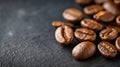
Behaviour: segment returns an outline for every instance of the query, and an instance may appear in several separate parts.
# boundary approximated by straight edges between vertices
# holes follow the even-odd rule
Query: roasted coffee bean
[[[116,40],[115,45],[119,52],[120,52],[120,35]]]
[[[93,1],[91,0],[75,0],[76,3],[80,5],[86,5],[91,3]]]
[[[100,37],[102,40],[106,40],[109,41],[115,39],[118,35],[118,31],[114,28],[105,28],[107,29],[103,29],[100,33]]]
[[[84,27],[95,30],[95,31],[99,31],[100,30],[103,28],[102,24],[98,23],[97,21],[90,19],[83,19],[81,22],[81,26]]]
[[[66,9],[63,13],[63,18],[68,21],[72,23],[75,23],[80,21],[83,17],[83,13],[79,10],[75,8],[68,8],[70,9]]]
[[[99,5],[98,5],[94,4],[96,5],[91,5],[84,8],[84,10],[85,14],[90,15],[92,15],[104,9],[103,8],[103,7]]]
[[[96,38],[96,33],[92,30],[85,28],[78,28],[77,30],[76,28],[74,35],[75,33],[75,37],[81,42],[82,41],[94,41]]]
[[[68,45],[72,42],[74,37],[72,28],[66,25],[65,25],[58,27],[55,32],[55,37],[58,42],[62,45],[64,46]]]
[[[108,22],[112,21],[112,19],[113,21],[115,16],[111,13],[107,11],[101,11],[99,12],[93,16],[94,18],[95,19],[99,21]]]
[[[96,48],[95,44],[89,41],[85,41],[78,44],[78,45],[73,48],[72,53],[73,57],[78,60],[83,60],[87,59],[91,57],[95,54],[96,50]]]
[[[120,32],[120,27],[111,25],[108,25],[107,28],[113,28],[117,30],[119,34]]]
[[[116,22],[119,27],[120,25],[120,17],[119,15],[116,19]]]
[[[93,1],[97,4],[101,4],[110,0],[95,0]]]
[[[117,5],[113,2],[112,1],[108,1],[103,4],[103,8],[115,15],[119,15],[120,14],[120,10]]]
[[[60,21],[53,21],[52,24],[53,27],[58,27],[64,25],[64,22]]]
[[[117,54],[117,50],[115,46],[110,43],[106,41],[103,41],[98,44],[98,49],[99,51],[104,57],[111,58],[115,57]]]

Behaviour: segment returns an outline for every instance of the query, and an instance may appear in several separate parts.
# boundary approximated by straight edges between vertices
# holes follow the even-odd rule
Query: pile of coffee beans
[[[75,0],[76,4],[80,5],[84,8],[83,11],[83,12],[78,9],[74,8],[71,8],[65,9],[62,15],[63,17],[68,23],[65,23],[62,21],[57,20],[52,22],[52,26],[56,28],[57,28],[55,32],[55,37],[58,43],[63,46],[68,46],[72,44],[70,43],[73,43],[75,39],[79,41],[79,43],[74,47],[72,51],[72,55],[75,59],[80,60],[84,60],[89,58],[93,56],[96,52],[98,50],[100,54],[104,57],[108,58],[112,58],[116,57],[119,52],[120,54],[120,0]],[[88,18],[83,16],[86,15],[90,17]]]

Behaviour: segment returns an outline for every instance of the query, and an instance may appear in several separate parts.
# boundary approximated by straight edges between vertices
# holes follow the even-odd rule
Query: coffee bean
[[[113,2],[112,1],[108,1],[103,4],[103,8],[115,15],[119,15],[120,14],[120,10],[118,6]]]
[[[104,9],[103,8],[103,7],[99,5],[93,4],[95,5],[91,5],[84,8],[84,10],[85,14],[90,15],[92,15]]]
[[[120,52],[120,35],[116,40],[115,45],[119,52]]]
[[[115,4],[120,5],[120,0],[113,0]]]
[[[80,5],[86,5],[91,3],[93,1],[91,0],[75,0],[76,3]]]
[[[83,17],[83,13],[79,10],[75,8],[68,8],[70,9],[66,9],[63,13],[63,18],[68,21],[72,23],[75,23],[80,21]]]
[[[93,1],[97,4],[101,4],[110,0],[95,0]]]
[[[75,37],[81,42],[82,41],[94,41],[96,38],[96,33],[92,30],[85,28],[78,28],[77,30],[76,28],[74,35],[75,33]]]
[[[65,25],[58,27],[55,32],[55,37],[58,42],[62,45],[65,46],[70,44],[73,40],[74,36],[73,37],[73,32],[72,28],[66,25]]]
[[[98,44],[98,49],[99,51],[104,57],[111,58],[115,57],[117,54],[117,50],[115,46],[110,43],[106,41],[103,41]]]
[[[85,41],[78,44],[78,45],[73,48],[72,53],[73,57],[78,60],[83,60],[87,59],[91,57],[95,54],[96,50],[96,48],[95,44],[89,41]]]
[[[100,37],[102,40],[106,40],[109,41],[115,39],[118,35],[118,31],[116,29],[112,28],[105,28],[107,29],[103,29],[100,33]]]
[[[53,21],[52,24],[53,27],[58,27],[64,25],[64,22],[60,21]]]
[[[75,26],[71,23],[66,23],[65,25],[72,27],[73,27]]]
[[[95,30],[96,31],[98,31],[102,29],[103,28],[102,24],[101,24],[94,20],[90,19],[86,19],[88,18],[84,19],[81,21],[81,26],[84,27]]]
[[[114,18],[115,16],[111,13],[107,11],[101,11],[99,12],[93,16],[94,18],[95,19],[99,21],[105,22],[109,22],[113,20],[114,20]]]
[[[120,17],[119,15],[116,19],[116,22],[119,27],[120,25]]]

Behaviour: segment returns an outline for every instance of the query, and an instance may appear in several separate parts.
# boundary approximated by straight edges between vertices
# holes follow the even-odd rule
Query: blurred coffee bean
[[[119,15],[120,14],[120,10],[118,6],[113,2],[112,1],[108,1],[103,4],[103,8],[115,15]]]
[[[75,23],[80,21],[83,17],[83,13],[79,10],[75,8],[68,8],[70,9],[66,9],[63,13],[63,18],[68,21],[72,23]]]
[[[104,57],[109,58],[114,58],[117,54],[117,50],[115,46],[110,43],[106,41],[103,41],[98,44],[98,49],[99,51]]]
[[[58,27],[55,32],[55,37],[56,39],[60,44],[64,46],[68,45],[73,41],[74,37],[72,28],[66,25],[65,25]]]
[[[102,29],[103,27],[103,25],[94,20],[90,19],[89,19],[85,18],[87,19],[83,19],[80,23],[82,27],[84,27],[95,30],[96,31],[98,31]]]
[[[119,52],[120,52],[120,35],[116,40],[115,45]]]
[[[106,40],[109,41],[115,39],[118,35],[118,31],[116,29],[112,28],[108,27],[110,28],[103,29],[100,33],[100,37],[102,40]]]
[[[105,27],[109,28],[113,28],[117,30],[119,34],[120,32],[120,27],[111,25],[108,25]]]
[[[120,5],[120,0],[113,0],[115,4]]]
[[[89,41],[85,41],[78,44],[78,45],[73,48],[72,53],[73,57],[78,60],[83,60],[87,59],[91,57],[95,54],[96,50],[96,48],[95,44]]]
[[[105,22],[109,22],[113,20],[114,20],[115,16],[111,13],[107,11],[101,11],[99,12],[93,16],[93,18],[99,21]]]
[[[86,6],[84,9],[85,14],[90,15],[92,15],[104,9],[103,8],[103,7],[99,5],[95,4],[94,5]]]
[[[74,34],[77,39],[81,42],[82,41],[94,41],[96,38],[96,33],[92,30],[85,28],[79,28],[77,29],[76,29]]]
[[[119,27],[120,25],[120,17],[119,15],[116,19],[116,22]]]
[[[93,1],[97,4],[101,4],[110,0],[95,0]]]
[[[64,22],[60,21],[53,21],[52,24],[52,26],[57,28],[58,27],[64,25]]]

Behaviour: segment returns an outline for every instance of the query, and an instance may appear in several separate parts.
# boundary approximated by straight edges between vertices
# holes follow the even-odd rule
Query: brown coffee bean
[[[68,8],[70,9],[66,9],[63,13],[63,18],[68,21],[72,23],[75,23],[80,21],[83,17],[83,13],[79,10],[75,8]]]
[[[91,57],[95,54],[96,50],[96,48],[95,44],[89,41],[85,41],[78,44],[78,45],[73,48],[72,53],[73,57],[78,60],[83,60],[87,59]]]
[[[116,40],[115,45],[119,52],[120,52],[120,35]]]
[[[100,4],[101,4],[105,2],[110,1],[108,0],[94,0],[95,3]]]
[[[115,16],[111,13],[107,11],[101,11],[99,12],[93,16],[94,18],[95,19],[99,21],[105,22],[109,22],[113,20],[114,20],[114,18]]]
[[[55,37],[58,42],[62,45],[65,46],[70,44],[73,40],[74,36],[73,37],[73,32],[72,28],[66,25],[65,25],[58,27],[55,32]]]
[[[81,26],[84,27],[95,30],[96,31],[98,31],[102,29],[103,28],[102,24],[101,24],[94,20],[90,19],[86,19],[88,18],[84,19],[81,21]]]
[[[116,19],[116,22],[119,27],[120,25],[120,17],[119,15]]]
[[[120,27],[111,25],[108,25],[107,28],[113,28],[117,30],[119,34],[120,32]]]
[[[112,1],[108,1],[103,4],[103,8],[115,15],[119,15],[120,14],[120,10],[117,5],[113,2]]]
[[[91,5],[84,8],[84,10],[85,14],[90,15],[92,15],[104,9],[103,8],[103,7],[99,5],[93,4],[95,5]]]
[[[115,46],[110,43],[106,41],[103,41],[98,44],[98,49],[99,51],[104,57],[111,58],[115,57],[117,54],[117,50]]]
[[[96,33],[92,30],[85,28],[78,28],[77,30],[76,28],[74,35],[75,33],[75,37],[81,42],[82,41],[94,41],[96,38]]]
[[[80,5],[86,5],[91,3],[93,1],[91,0],[75,0],[76,3]]]
[[[64,22],[60,21],[53,21],[52,24],[53,27],[58,27],[64,25]]]
[[[115,39],[118,35],[118,31],[116,29],[112,28],[105,28],[107,29],[103,29],[100,33],[100,37],[102,40],[106,40],[109,41]]]

